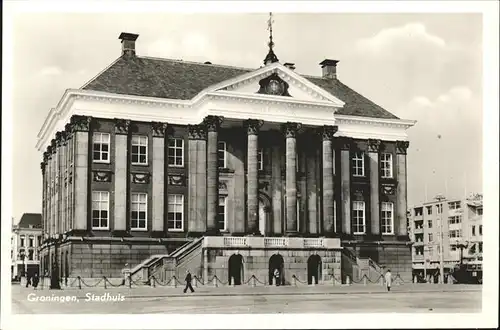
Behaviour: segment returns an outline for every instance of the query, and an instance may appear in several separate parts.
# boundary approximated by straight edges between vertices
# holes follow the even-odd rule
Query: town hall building
[[[293,278],[313,283],[360,278],[361,274],[377,277],[386,268],[410,281],[412,272],[411,246],[407,229],[407,131],[415,121],[400,119],[342,83],[337,76],[337,60],[323,59],[320,64],[321,76],[298,75],[292,63],[281,64],[274,52],[272,38],[262,68],[252,69],[141,56],[136,53],[137,34],[123,33],[119,37],[122,47],[121,56],[80,89],[68,89],[56,107],[50,111],[39,133],[37,147],[43,154],[43,244],[41,248],[41,272],[56,273],[62,278],[84,278],[121,277],[123,268],[129,268],[134,279],[182,277],[188,268],[200,281],[208,281],[214,277],[237,284],[246,283],[252,275],[263,283],[269,284],[276,269],[283,284],[291,284]]]

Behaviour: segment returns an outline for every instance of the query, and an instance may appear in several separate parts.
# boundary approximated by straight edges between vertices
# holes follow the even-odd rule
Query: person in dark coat
[[[183,291],[185,293],[187,292],[188,288],[192,291],[190,292],[194,292],[194,290],[191,284],[192,280],[192,276],[189,270],[188,269],[185,279],[186,285]]]
[[[32,279],[32,285],[34,289],[35,291],[37,287],[39,282],[39,278],[37,273],[35,273]]]
[[[30,284],[31,286],[31,277],[27,272],[26,277],[26,289]]]

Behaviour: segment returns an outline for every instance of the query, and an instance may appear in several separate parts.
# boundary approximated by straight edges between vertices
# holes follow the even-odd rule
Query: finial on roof
[[[268,27],[269,32],[270,31],[268,47],[269,45],[269,51],[264,60],[264,64],[267,65],[279,61],[273,50],[274,45],[272,33],[272,24],[274,23],[273,18],[272,12],[270,12],[269,14]]]

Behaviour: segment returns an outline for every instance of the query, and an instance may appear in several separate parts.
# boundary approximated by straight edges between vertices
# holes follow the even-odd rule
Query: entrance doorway
[[[234,278],[234,285],[240,285],[242,284],[243,272],[243,259],[242,255],[238,254],[234,254],[229,258],[228,265],[228,281],[231,286],[233,284],[232,281]]]
[[[308,284],[313,284],[314,280],[314,284],[318,284],[319,279],[322,275],[322,263],[321,258],[320,256],[315,254],[316,255],[311,255],[308,259]]]
[[[270,257],[269,262],[269,284],[272,285],[273,283],[273,279],[275,270],[278,269],[280,275],[279,280],[280,285],[284,285],[285,283],[284,270],[284,260],[282,256],[278,254],[275,254]]]

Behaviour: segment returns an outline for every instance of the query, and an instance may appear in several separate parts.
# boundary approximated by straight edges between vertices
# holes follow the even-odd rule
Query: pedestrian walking
[[[280,284],[280,273],[278,269],[275,269],[274,273],[275,281],[276,286],[279,286]]]
[[[390,291],[392,282],[392,275],[390,269],[388,269],[385,275],[385,281],[388,293]]]
[[[188,269],[185,279],[186,285],[183,291],[186,294],[188,287],[193,294],[194,290],[191,284],[192,280],[192,276],[189,270]]]
[[[34,289],[35,290],[36,290],[39,282],[39,278],[37,273],[35,273],[32,280],[32,285]]]
[[[31,286],[31,276],[28,274],[26,274],[26,289],[30,284]]]

